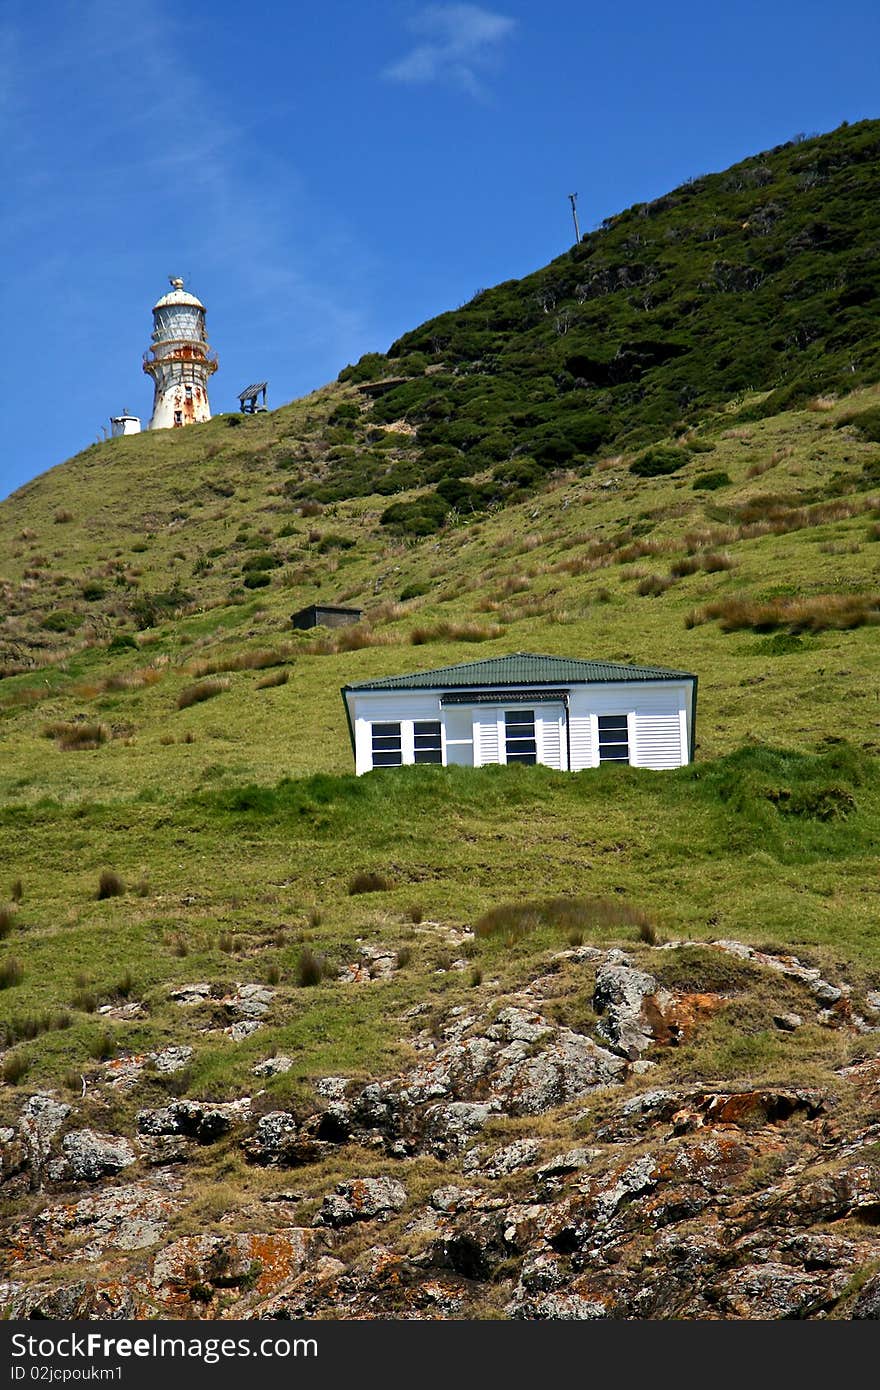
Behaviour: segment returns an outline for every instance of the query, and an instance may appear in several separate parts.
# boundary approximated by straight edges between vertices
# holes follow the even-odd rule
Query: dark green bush
[[[713,491],[730,484],[731,480],[727,472],[723,470],[717,470],[697,476],[692,484],[693,490],[700,490]]]
[[[278,556],[266,551],[262,551],[249,556],[242,564],[242,573],[248,573],[272,570],[280,566],[283,562]]]
[[[688,462],[688,455],[681,450],[670,446],[655,446],[645,451],[634,460],[629,469],[630,473],[639,477],[648,478],[669,475],[677,471]]]
[[[83,616],[68,610],[55,610],[44,617],[39,625],[44,630],[58,633],[71,632],[75,631],[83,622]]]

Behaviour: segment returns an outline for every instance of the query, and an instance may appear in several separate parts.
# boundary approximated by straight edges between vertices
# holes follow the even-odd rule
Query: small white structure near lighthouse
[[[143,370],[154,380],[154,406],[148,429],[175,428],[211,419],[207,382],[218,366],[216,356],[210,352],[205,327],[205,307],[199,299],[185,291],[183,279],[171,277],[171,291],[158,300],[153,309],[154,325],[151,347],[144,356]]]
[[[116,438],[141,432],[141,422],[139,417],[129,414],[125,409],[120,416],[111,417],[111,437]]]

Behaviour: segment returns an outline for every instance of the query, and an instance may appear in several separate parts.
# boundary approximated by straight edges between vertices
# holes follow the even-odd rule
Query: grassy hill
[[[432,322],[312,396],[261,417],[221,416],[201,427],[106,441],[31,482],[0,506],[0,1016],[6,1101],[45,1083],[75,1092],[111,1061],[188,1039],[195,1054],[180,1087],[216,1101],[244,1093],[254,1064],[274,1051],[292,1053],[295,1067],[262,1083],[268,1106],[302,1099],[315,1077],[344,1071],[368,1078],[408,1055],[407,1009],[448,1010],[512,990],[566,941],[565,914],[530,931],[469,936],[481,913],[521,899],[586,899],[579,936],[591,942],[736,938],[788,946],[868,987],[880,983],[874,851],[880,829],[880,562],[880,356],[874,299],[877,212],[867,192],[880,126],[870,122],[765,155],[620,216],[545,270]],[[402,769],[354,780],[340,685],[516,649],[681,667],[700,675],[696,765],[670,774],[613,768],[568,776],[539,769]],[[739,1082],[777,1076],[794,1085],[842,1062],[839,1038],[812,1028],[783,1045],[760,1009],[740,1028],[733,1013],[688,1050],[684,1071]],[[183,1022],[171,986],[266,981],[278,994],[268,1025],[242,1042]],[[289,614],[317,598],[363,607],[364,623],[341,632],[294,633]],[[337,976],[367,942],[394,951],[401,968],[369,989],[348,988]],[[253,1185],[227,1153],[228,1169],[193,1169],[188,1222],[199,1230],[206,1184]],[[101,1122],[126,1129],[134,1100],[108,1098]],[[587,413],[603,422],[595,436],[578,435]],[[377,875],[375,891],[358,892],[358,873]]]

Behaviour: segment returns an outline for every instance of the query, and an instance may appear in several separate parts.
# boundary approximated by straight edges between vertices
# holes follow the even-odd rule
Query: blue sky
[[[147,419],[153,397],[140,360],[149,341],[151,305],[176,273],[204,300],[221,371],[210,381],[213,411],[236,408],[238,391],[251,381],[269,378],[269,405],[278,405],[334,378],[342,366],[487,286],[538,268],[571,244],[569,191],[578,191],[582,230],[623,207],[794,136],[879,114],[880,9],[873,0],[735,0],[598,6],[588,0],[502,0],[484,5],[387,0],[264,1],[251,9],[228,0],[187,7],[161,0],[5,0],[0,11],[0,247],[4,292],[1,496],[98,438],[110,415],[127,408]]]

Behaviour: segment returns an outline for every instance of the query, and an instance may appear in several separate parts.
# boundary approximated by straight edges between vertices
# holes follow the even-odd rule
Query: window
[[[183,419],[182,411],[176,410],[174,413],[174,425],[182,425]]]
[[[185,396],[187,400],[193,400],[193,389],[191,385],[185,385]]]
[[[507,763],[518,762],[533,765],[537,763],[537,751],[534,709],[505,710],[505,747]]]
[[[372,767],[389,766],[400,766],[402,762],[401,739],[401,726],[399,722],[393,723],[372,723]]]
[[[598,716],[599,758],[600,763],[611,761],[629,762],[628,723],[627,714]]]
[[[424,763],[431,763],[442,764],[441,721],[416,721],[413,726],[414,736],[414,760],[415,764]]]

